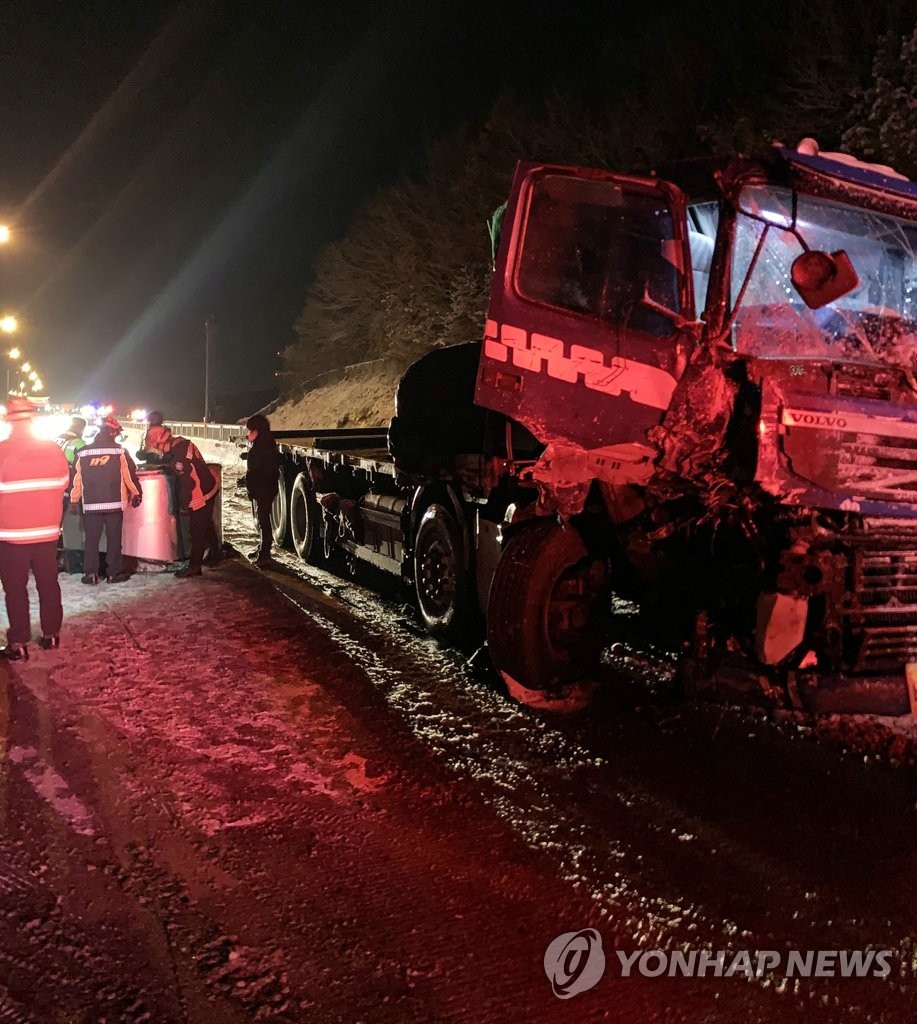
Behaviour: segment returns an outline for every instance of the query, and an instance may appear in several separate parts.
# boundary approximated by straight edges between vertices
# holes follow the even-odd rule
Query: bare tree
[[[890,33],[885,35],[881,41],[873,64],[872,79],[868,87],[858,91],[852,117],[853,125],[844,136],[844,145],[859,156],[889,164],[912,179],[917,177],[917,25],[910,34],[902,38]]]

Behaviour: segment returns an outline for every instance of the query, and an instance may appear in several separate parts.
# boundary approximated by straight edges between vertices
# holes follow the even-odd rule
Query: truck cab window
[[[695,303],[698,315],[702,314],[705,308],[712,264],[714,247],[719,218],[718,204],[714,202],[708,202],[693,205],[688,209],[689,223],[688,236],[691,256]]]
[[[773,186],[756,186],[743,189],[740,208],[761,211],[758,218],[738,214],[732,258],[733,343],[738,352],[764,358],[824,358],[866,363],[899,359],[902,351],[910,352],[917,329],[917,255],[917,230],[913,224],[893,216],[815,197],[798,197],[797,227],[808,248],[827,252],[846,251],[859,277],[859,287],[820,309],[809,309],[791,283],[791,264],[804,251],[798,235],[782,228],[792,204],[788,190]],[[768,234],[758,249],[766,225]],[[773,224],[767,219],[774,210]]]
[[[625,191],[616,183],[549,174],[535,180],[531,189],[521,246],[516,265],[516,288],[528,300],[577,312],[660,338],[673,334],[673,322],[640,304],[644,289],[657,302],[676,312],[680,311],[680,293],[677,267],[673,259],[675,244],[672,216],[661,196]]]

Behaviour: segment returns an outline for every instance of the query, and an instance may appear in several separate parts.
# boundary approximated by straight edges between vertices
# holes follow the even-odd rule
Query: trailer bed
[[[274,437],[283,453],[297,461],[308,460],[318,460],[327,466],[336,465],[347,466],[372,477],[378,475],[393,477],[397,474],[387,446],[387,430],[383,428],[340,428],[336,429],[306,428],[274,432]]]

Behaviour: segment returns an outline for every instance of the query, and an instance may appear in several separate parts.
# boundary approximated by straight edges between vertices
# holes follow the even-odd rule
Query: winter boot
[[[81,583],[89,585],[95,585],[99,584],[100,580],[99,576],[96,574],[85,574],[81,579]]]
[[[41,636],[38,641],[40,647],[45,650],[54,650],[60,648],[60,639],[59,635]]]
[[[0,657],[12,661],[29,660],[29,655],[28,646],[24,644],[12,644],[8,643],[5,647],[0,648]]]

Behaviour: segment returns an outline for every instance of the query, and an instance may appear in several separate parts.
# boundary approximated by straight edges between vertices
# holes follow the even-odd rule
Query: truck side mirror
[[[818,309],[855,290],[860,282],[858,275],[846,251],[841,250],[830,253],[814,250],[809,250],[797,257],[791,266],[791,279],[794,287],[810,309]]]

